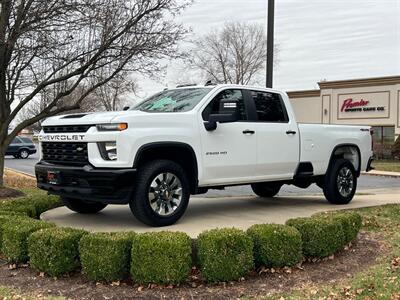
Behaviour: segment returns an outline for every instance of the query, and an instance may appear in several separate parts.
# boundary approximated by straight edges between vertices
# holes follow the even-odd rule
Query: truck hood
[[[56,116],[48,118],[44,121],[43,120],[42,126],[46,126],[71,125],[91,125],[109,123],[113,122],[114,118],[125,116],[130,116],[141,115],[145,113],[139,111],[133,110],[131,111],[123,111],[107,112],[85,113],[80,113],[64,115]]]

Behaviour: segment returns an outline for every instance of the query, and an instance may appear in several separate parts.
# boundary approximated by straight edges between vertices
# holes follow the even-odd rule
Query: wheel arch
[[[350,143],[346,143],[344,144],[340,144],[335,146],[332,151],[331,154],[328,166],[327,171],[328,172],[332,165],[333,161],[337,158],[341,158],[349,160],[353,165],[356,171],[357,176],[360,176],[361,170],[361,152],[358,146],[358,145]]]
[[[196,194],[198,185],[198,167],[197,158],[194,149],[188,144],[180,142],[153,142],[141,146],[136,153],[133,165],[134,168],[138,168],[145,163],[152,160],[159,159],[166,159],[171,160],[179,164],[184,169],[186,173],[189,178],[190,186],[190,190],[191,194]]]

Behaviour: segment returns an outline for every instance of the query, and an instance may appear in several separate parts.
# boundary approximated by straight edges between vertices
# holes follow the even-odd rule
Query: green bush
[[[139,234],[134,237],[132,248],[131,274],[134,281],[141,283],[151,283],[174,284],[186,281],[190,272],[192,263],[191,250],[191,239],[185,233],[175,232],[150,232],[152,233]]]
[[[343,228],[340,222],[336,219],[320,217],[313,217],[309,218],[298,218],[289,220],[285,223],[296,228],[301,232],[303,247],[303,254],[307,257],[315,257],[320,258],[332,255],[341,248],[344,244],[345,237],[344,236]]]
[[[59,197],[54,195],[50,195],[34,194],[36,195],[28,196],[25,201],[32,204],[35,208],[36,218],[39,218],[42,213],[46,211],[63,205]]]
[[[254,266],[253,257],[253,243],[250,237],[240,230],[233,228],[227,228],[225,229],[215,229],[203,232],[199,236],[197,240],[198,260],[202,273],[205,279],[212,282],[237,280],[246,275]]]
[[[355,212],[348,212],[336,211],[334,212],[327,212],[316,214],[316,216],[328,218],[332,218],[340,222],[342,226],[344,235],[344,239],[343,246],[347,244],[356,239],[357,236],[362,226],[362,219],[361,215]]]
[[[1,248],[3,238],[4,224],[5,224],[11,220],[17,220],[21,218],[24,218],[23,215],[17,214],[19,213],[14,214],[13,212],[9,211],[0,211],[0,250]]]
[[[92,233],[87,235],[86,235],[81,239],[79,249],[81,262],[84,273],[92,280],[109,282],[121,280],[127,278],[129,275],[132,241],[134,233]]]
[[[300,262],[303,258],[302,251],[302,241],[300,232],[296,228],[288,226],[275,224],[261,224],[252,226],[247,230],[247,234],[252,238],[254,245],[254,257],[255,261],[258,266],[275,267],[293,266]]]
[[[46,273],[51,276],[57,277],[61,275],[75,270],[79,265],[79,241],[86,231],[69,228],[59,228],[53,227],[37,231],[31,234],[28,239],[28,250],[31,266],[40,271]]]
[[[25,199],[15,199],[17,200],[5,201],[0,203],[0,211],[7,212],[11,212],[25,215],[29,217],[36,218],[37,215],[36,212],[35,206],[31,203],[30,203]]]
[[[12,262],[19,263],[27,262],[29,258],[28,255],[28,249],[27,240],[30,234],[38,230],[54,226],[54,225],[46,222],[32,219],[24,218],[18,218],[16,219],[11,219],[7,221],[3,224],[3,233],[2,252],[6,258]]]
[[[40,214],[50,209],[58,207],[62,205],[59,197],[52,195],[47,195],[43,193],[35,192],[36,193],[31,193],[24,197],[13,200],[11,200],[0,202],[0,210],[5,212],[10,211],[16,213],[23,214],[29,217],[35,218],[39,218]]]

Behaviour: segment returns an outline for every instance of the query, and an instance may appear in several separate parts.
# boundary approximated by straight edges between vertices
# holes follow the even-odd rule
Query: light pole
[[[275,0],[267,0],[268,2],[267,26],[267,52],[266,73],[266,87],[271,88],[272,88],[273,84],[273,65],[274,37],[274,6]]]

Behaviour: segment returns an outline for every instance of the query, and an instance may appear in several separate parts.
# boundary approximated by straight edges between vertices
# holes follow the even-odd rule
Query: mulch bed
[[[18,190],[10,188],[0,188],[0,201],[1,199],[12,198],[21,197],[25,195],[24,193]]]
[[[358,272],[365,270],[376,263],[376,259],[388,252],[382,238],[379,234],[361,233],[357,242],[350,248],[339,253],[332,259],[316,262],[304,262],[300,268],[281,270],[269,270],[259,276],[256,272],[242,281],[233,283],[207,284],[199,280],[194,280],[179,287],[141,286],[123,282],[119,284],[98,284],[88,281],[84,275],[76,274],[58,279],[58,280],[44,276],[30,268],[20,268],[11,270],[5,261],[0,268],[0,285],[19,288],[22,292],[32,293],[36,295],[63,296],[69,299],[180,299],[229,299],[243,297],[265,296],[272,293],[287,292],[293,289],[316,284],[332,285],[336,284]]]

